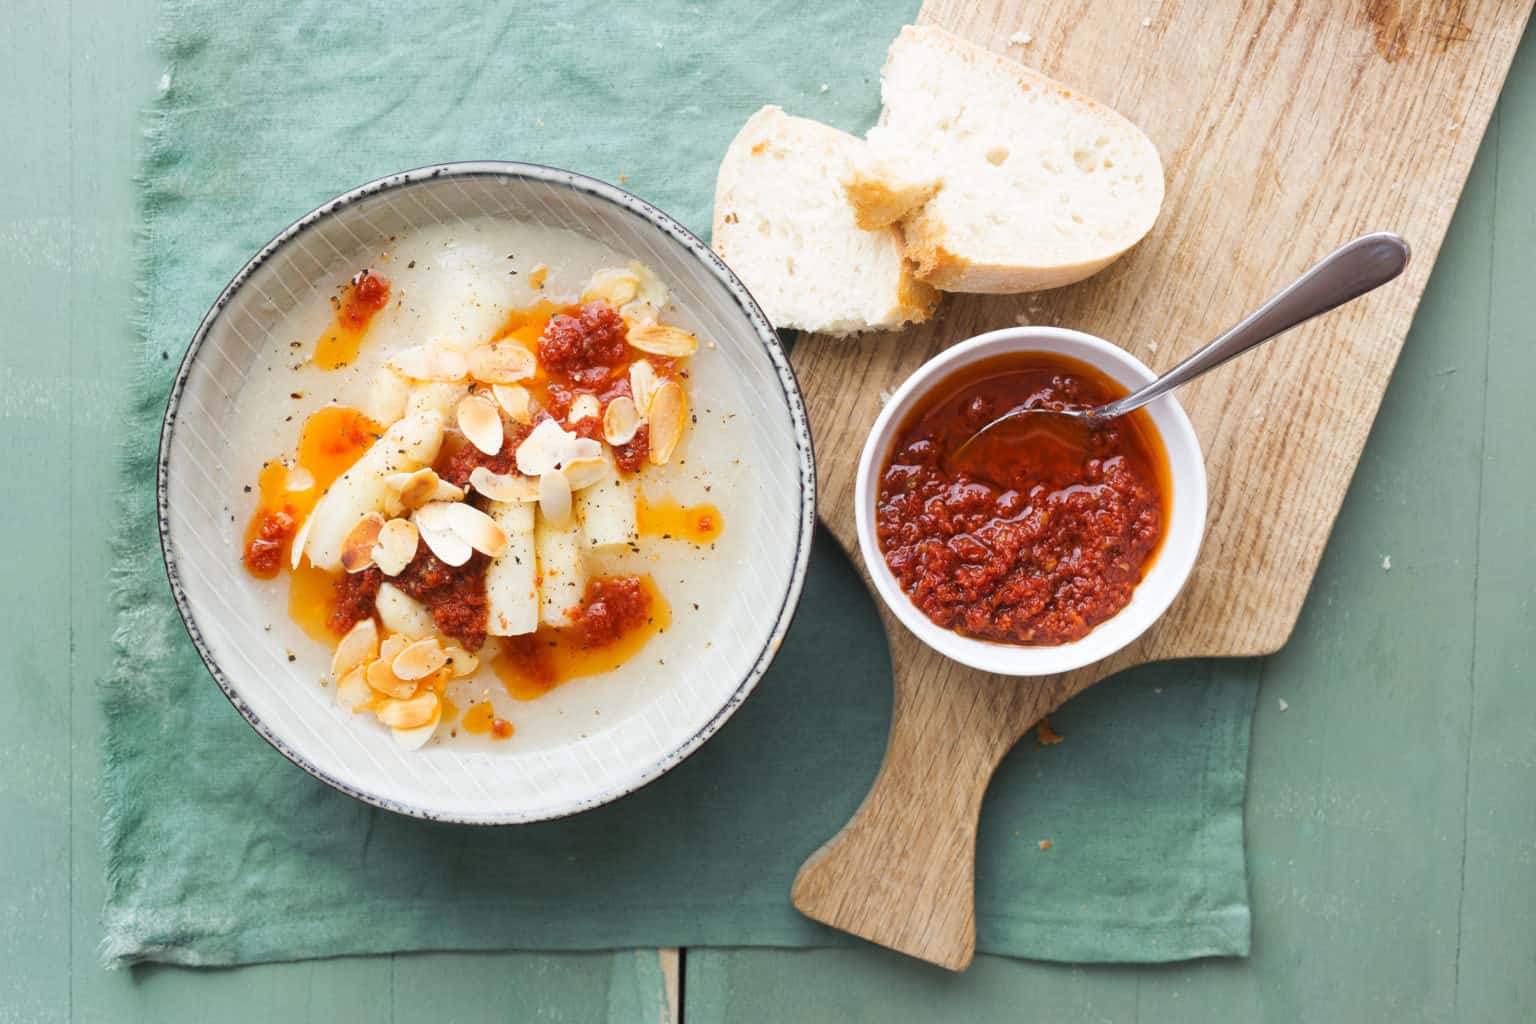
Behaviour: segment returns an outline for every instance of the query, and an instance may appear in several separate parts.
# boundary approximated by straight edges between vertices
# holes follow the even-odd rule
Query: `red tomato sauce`
[[[987,479],[950,465],[949,456],[980,427],[1017,406],[1088,409],[1123,396],[1126,390],[1092,367],[1053,354],[1025,353],[983,361],[943,381],[900,429],[879,482],[875,527],[882,554],[904,592],[934,623],[972,637],[1019,645],[1056,645],[1077,640],[1125,607],[1156,555],[1168,517],[1167,457],[1149,417],[1141,411],[1086,432],[1074,424],[1040,417],[1025,430],[991,432],[967,457],[984,456]]]
[[[333,299],[335,314],[333,323],[317,341],[313,361],[324,370],[337,369],[347,365],[356,359],[365,335],[375,315],[387,306],[391,295],[390,281],[381,275],[364,270]]]

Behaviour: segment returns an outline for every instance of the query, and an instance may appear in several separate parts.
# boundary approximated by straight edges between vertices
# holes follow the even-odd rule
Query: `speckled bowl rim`
[[[307,773],[356,800],[388,811],[425,820],[471,825],[510,825],[557,819],[601,806],[637,790],[678,765],[721,728],[754,689],[772,663],[791,624],[802,595],[814,533],[816,506],[814,449],[800,387],[776,332],[749,291],[713,250],[672,216],[622,188],[577,172],[532,163],[505,161],[466,161],[425,166],[378,178],[332,198],[290,224],[259,250],[229,281],[200,323],[180,364],[166,404],[157,459],[156,501],[160,544],[168,579],[180,617],[204,665],[228,701],[268,744]],[[350,205],[374,195],[442,177],[530,180],[568,188],[621,207],[679,243],[724,285],[752,327],[780,380],[794,431],[799,464],[800,517],[796,530],[794,565],[768,637],[740,683],[700,729],[660,759],[625,773],[618,782],[565,806],[528,813],[446,814],[427,806],[386,798],[320,769],[268,727],[242,697],[204,641],[172,551],[168,502],[168,472],[172,441],[179,417],[181,398],[192,369],[214,324],[255,271],[296,237]]]

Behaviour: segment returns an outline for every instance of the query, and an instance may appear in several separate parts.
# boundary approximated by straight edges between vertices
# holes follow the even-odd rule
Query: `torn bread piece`
[[[1004,293],[1040,291],[1077,282],[1103,269],[1146,235],[1157,218],[1164,196],[1163,168],[1155,145],[1136,125],[1109,108],[1036,71],[937,28],[907,26],[891,46],[882,75],[883,110],[880,123],[868,133],[869,153],[848,175],[846,194],[863,224],[887,222],[898,215],[904,252],[924,282],[947,291]],[[942,183],[918,203],[923,188]]]
[[[938,292],[914,278],[900,251],[899,234],[889,226],[872,232],[859,227],[842,185],[865,144],[851,135],[807,119],[789,116],[776,106],[766,106],[749,119],[730,146],[719,170],[714,213],[713,246],[745,283],[774,326],[838,335],[895,328],[930,317],[938,303]]]

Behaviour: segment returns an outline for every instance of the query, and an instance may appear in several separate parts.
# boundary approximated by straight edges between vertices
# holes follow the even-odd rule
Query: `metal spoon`
[[[1362,236],[1341,246],[1235,326],[1155,380],[1115,402],[1087,410],[1059,410],[1018,406],[985,424],[950,454],[949,463],[957,466],[961,455],[982,437],[1007,424],[1026,425],[1023,421],[1038,416],[1068,417],[1077,420],[1084,431],[1139,408],[1233,358],[1314,317],[1338,307],[1394,279],[1405,269],[1410,253],[1407,243],[1394,233],[1380,232]]]

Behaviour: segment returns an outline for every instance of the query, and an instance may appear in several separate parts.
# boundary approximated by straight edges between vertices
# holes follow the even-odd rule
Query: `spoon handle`
[[[1409,247],[1403,239],[1392,233],[1380,232],[1361,236],[1335,250],[1249,316],[1150,384],[1115,402],[1094,411],[1094,418],[1112,418],[1132,411],[1237,356],[1306,321],[1361,296],[1400,275],[1409,260]]]

